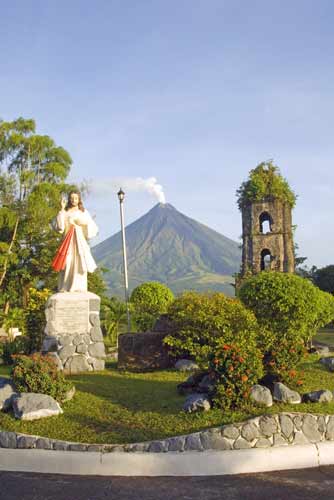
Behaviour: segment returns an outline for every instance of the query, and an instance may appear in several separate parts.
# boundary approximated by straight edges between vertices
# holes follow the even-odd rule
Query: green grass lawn
[[[91,443],[125,443],[156,439],[193,432],[207,428],[245,419],[249,417],[266,413],[276,413],[282,411],[292,411],[334,414],[334,403],[326,404],[275,405],[267,410],[255,408],[249,412],[222,412],[217,408],[206,413],[188,414],[182,412],[182,405],[185,398],[177,394],[176,385],[185,379],[185,375],[173,370],[158,371],[153,373],[139,374],[118,371],[111,365],[103,372],[92,373],[70,377],[77,389],[77,393],[73,400],[63,405],[64,415],[31,422],[21,422],[15,419],[11,413],[0,412],[0,429],[8,430],[66,440]],[[334,374],[327,371],[319,364],[317,355],[312,355],[298,368],[305,373],[305,383],[301,392],[325,388],[334,391]],[[0,367],[0,375],[9,375],[9,367]]]
[[[314,342],[317,342],[326,344],[331,348],[334,350],[334,329],[332,328],[322,328],[313,339]]]

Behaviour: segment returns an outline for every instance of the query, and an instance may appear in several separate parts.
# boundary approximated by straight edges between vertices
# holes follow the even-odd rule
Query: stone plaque
[[[89,304],[88,300],[68,300],[56,303],[56,312],[55,316],[56,330],[57,334],[69,334],[78,333],[85,334],[89,332]]]

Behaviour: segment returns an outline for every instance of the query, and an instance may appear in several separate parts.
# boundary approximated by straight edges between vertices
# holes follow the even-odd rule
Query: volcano
[[[232,275],[240,270],[241,252],[238,243],[181,213],[171,205],[159,203],[143,216],[126,227],[126,236],[128,263],[129,285],[130,291],[139,284],[148,281],[156,281],[167,284],[176,294],[188,289],[199,291],[210,290],[222,291],[230,295],[234,295],[234,291]],[[92,252],[99,266],[110,270],[105,276],[111,295],[124,296],[122,266],[122,241],[120,232],[94,246]]]

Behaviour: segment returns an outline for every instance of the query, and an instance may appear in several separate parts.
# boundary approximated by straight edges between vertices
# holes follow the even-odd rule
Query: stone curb
[[[251,449],[255,448],[272,449],[277,447],[303,445],[334,441],[334,415],[329,415],[294,413],[282,413],[271,415],[262,415],[245,421],[205,430],[186,435],[172,437],[160,440],[127,444],[91,444],[70,442],[6,431],[0,431],[0,448],[13,449],[40,449],[53,451],[78,452],[86,452],[106,454],[113,453],[124,453],[129,454],[144,453],[165,454],[171,452],[177,452],[181,453],[197,451],[202,452],[213,450],[220,451],[235,451],[243,449]]]

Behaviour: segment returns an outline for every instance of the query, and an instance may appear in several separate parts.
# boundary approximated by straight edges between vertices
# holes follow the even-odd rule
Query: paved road
[[[318,500],[322,497],[329,499],[334,499],[334,466],[313,469],[233,476],[177,478],[173,477],[145,478],[135,478],[113,477],[115,478],[53,475],[49,474],[45,475],[26,473],[0,472],[0,500],[103,500],[108,499],[125,500],[216,500],[220,499],[237,500],[292,500],[296,499],[305,500]]]

